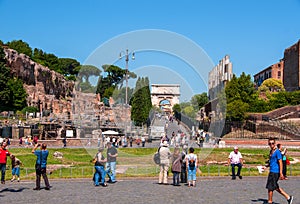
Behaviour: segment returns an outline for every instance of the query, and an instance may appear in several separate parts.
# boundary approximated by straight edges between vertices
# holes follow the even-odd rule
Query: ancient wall
[[[283,83],[286,90],[287,91],[291,91],[298,90],[300,87],[300,40],[297,43],[286,49],[285,48],[284,55],[284,64],[283,79]]]

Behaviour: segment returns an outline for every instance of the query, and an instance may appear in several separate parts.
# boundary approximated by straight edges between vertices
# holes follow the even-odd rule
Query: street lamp
[[[125,57],[126,65],[125,78],[126,82],[125,97],[125,113],[126,111],[125,118],[125,128],[124,126],[125,134],[125,138],[127,135],[127,129],[126,124],[127,126],[127,119],[128,121],[127,116],[128,94],[128,65],[130,53],[129,52],[127,48],[126,50]],[[121,59],[124,55],[121,54],[125,52],[123,51],[121,51],[119,55],[119,59]],[[135,53],[133,52],[131,53],[132,59],[133,60],[135,60]]]
[[[125,104],[127,107],[128,101],[128,65],[130,53],[129,54],[128,49],[126,49],[125,57],[126,65],[125,78],[126,82],[125,97]],[[135,53],[133,52],[131,53],[132,57],[132,60],[135,60]],[[124,55],[121,54],[125,51],[121,51],[123,52],[120,52],[119,57],[120,60]]]

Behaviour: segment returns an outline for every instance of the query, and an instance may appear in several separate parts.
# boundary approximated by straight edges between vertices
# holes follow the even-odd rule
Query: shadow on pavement
[[[29,189],[27,188],[23,188],[15,189],[9,188],[5,188],[1,190],[0,193],[7,192],[21,192],[26,189]]]
[[[250,200],[253,202],[264,202],[261,204],[268,204],[268,200],[266,199],[262,199],[260,198],[256,200]],[[273,204],[281,204],[279,203],[273,202]]]

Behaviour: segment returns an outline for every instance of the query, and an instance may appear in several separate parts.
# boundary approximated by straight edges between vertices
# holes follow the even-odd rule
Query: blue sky
[[[174,0],[124,1],[61,0],[41,1],[36,0],[22,1],[0,0],[0,14],[1,22],[0,39],[5,42],[18,39],[28,42],[32,48],[40,48],[49,53],[53,53],[60,57],[67,57],[74,58],[83,63],[102,45],[118,36],[139,30],[152,29],[167,31],[183,36],[198,45],[209,57],[214,66],[228,53],[233,64],[233,72],[239,76],[243,71],[251,76],[272,64],[277,62],[283,57],[284,49],[296,43],[300,38],[300,0],[250,0],[246,1],[236,0],[196,0],[178,1]],[[143,69],[148,71],[157,67],[163,67],[183,78],[190,88],[193,94],[207,92],[207,87],[199,84],[198,79],[193,79],[193,73],[186,72],[187,62],[147,51],[137,54],[135,62],[129,62],[129,70],[136,70]],[[167,79],[172,79],[176,83],[176,79],[166,74],[155,74]],[[135,49],[135,47],[125,43],[121,49]],[[116,59],[115,64],[125,67],[124,63]],[[164,83],[164,81],[156,81],[150,78],[153,83]],[[188,96],[184,96],[182,100],[188,100]],[[166,79],[165,83],[171,83]],[[110,55],[117,55],[115,52]],[[162,70],[157,73],[164,73]]]

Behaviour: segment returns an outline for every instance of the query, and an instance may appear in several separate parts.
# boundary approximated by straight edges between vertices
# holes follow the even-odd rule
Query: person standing
[[[160,168],[159,179],[159,184],[163,184],[167,185],[168,184],[168,180],[167,176],[170,164],[169,157],[170,159],[171,153],[169,147],[169,145],[167,141],[163,141],[161,148],[159,149],[160,161],[160,165],[159,163]]]
[[[239,147],[235,146],[233,151],[229,154],[228,161],[228,166],[229,164],[231,165],[232,173],[232,180],[235,180],[237,175],[240,178],[238,179],[242,179],[241,172],[241,171],[243,164],[242,156],[240,152],[239,153],[238,148]],[[235,168],[237,165],[238,169],[237,174],[235,174]]]
[[[95,186],[99,186],[99,178],[101,178],[100,186],[101,184],[103,187],[107,187],[107,184],[105,182],[106,171],[105,170],[105,163],[107,160],[108,159],[104,158],[103,151],[104,150],[103,148],[99,148],[98,152],[95,157],[96,158],[95,167],[96,172],[95,173],[95,180],[94,182]]]
[[[187,183],[187,177],[186,162],[186,158],[188,146],[186,145],[185,144],[182,148],[181,157],[182,157],[182,161],[181,172],[180,177],[181,183]]]
[[[108,183],[115,183],[116,181],[116,161],[118,154],[117,149],[113,146],[111,142],[108,142],[107,145],[107,159],[106,168],[106,172],[109,178]]]
[[[144,135],[141,136],[142,147],[145,147],[146,139]]]
[[[6,149],[7,145],[7,143],[6,142],[2,142],[0,149],[0,162],[1,178],[1,184],[5,184],[5,174],[6,170],[7,156],[10,156],[10,152]]]
[[[180,186],[179,182],[180,172],[181,174],[182,160],[182,155],[180,153],[180,148],[176,147],[175,146],[174,152],[172,156],[172,165],[173,181],[173,185],[176,186]]]
[[[286,174],[287,172],[287,158],[286,156],[287,150],[285,147],[284,150],[281,144],[277,144],[277,148],[280,150],[282,157],[282,161],[283,167],[282,172],[284,176],[285,180],[286,180],[288,179]]]
[[[287,199],[288,204],[292,204],[293,200],[293,196],[288,195],[283,189],[279,187],[278,181],[279,179],[283,180],[284,176],[282,172],[283,168],[282,161],[282,156],[280,150],[276,148],[275,142],[275,138],[272,138],[268,139],[268,144],[270,148],[269,159],[269,164],[265,166],[270,168],[269,173],[267,181],[266,187],[268,190],[268,203],[273,203],[273,191],[275,190]]]
[[[47,145],[44,143],[41,144],[43,145],[37,144],[36,144],[32,150],[32,153],[37,157],[36,160],[35,169],[36,167],[36,187],[32,190],[40,190],[40,183],[41,177],[42,175],[45,183],[45,190],[50,190],[50,186],[46,172],[47,159],[49,154],[49,152],[47,149]],[[36,149],[40,146],[40,150]]]
[[[62,141],[63,143],[63,148],[66,148],[67,146],[67,138],[65,136]]]
[[[186,166],[188,174],[188,187],[192,187],[190,186],[196,187],[196,180],[197,166],[198,162],[197,160],[197,156],[198,155],[194,154],[194,149],[195,148],[191,147],[189,149],[189,154],[186,155]]]
[[[19,159],[14,156],[16,155],[10,155],[12,168],[12,177],[11,182],[13,182],[14,181],[16,176],[17,176],[17,180],[19,183],[20,179],[20,165],[22,164],[20,160]]]

